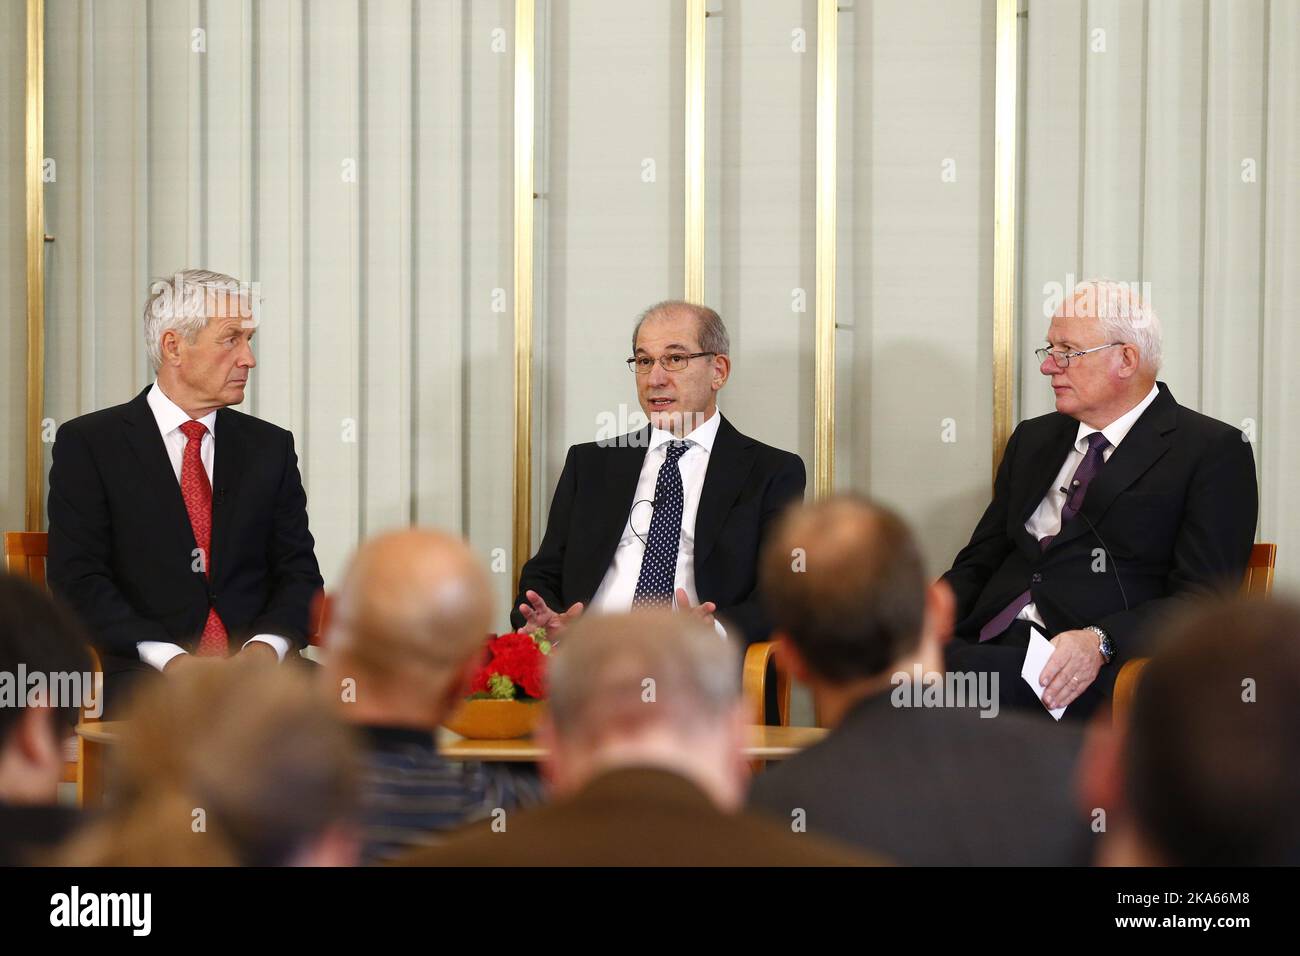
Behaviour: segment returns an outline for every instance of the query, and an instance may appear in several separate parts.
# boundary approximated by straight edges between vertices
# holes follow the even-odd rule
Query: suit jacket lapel
[[[1048,492],[1074,444],[1078,429],[1078,422],[1068,416],[1062,415],[1056,432],[1045,444],[1033,468],[1032,478],[1028,486],[1028,495],[1020,504],[1018,511],[1018,523],[1023,526]]]
[[[236,494],[243,471],[246,452],[245,439],[238,415],[224,408],[218,411],[215,426],[214,443],[212,531],[210,570],[214,580],[216,567],[220,565],[225,554],[224,549],[232,520],[234,506],[238,500]]]
[[[1014,539],[1022,551],[1028,556],[1036,560],[1042,550],[1040,544],[1025,528],[1025,524],[1047,494],[1069,453],[1077,433],[1078,422],[1062,414],[1055,430],[1037,452],[1030,452],[1037,457],[1031,464],[1032,471],[1025,496],[1012,511],[1015,520]]]
[[[136,399],[126,405],[123,417],[127,442],[138,460],[140,480],[148,491],[148,497],[157,504],[161,511],[163,533],[173,535],[175,544],[190,553],[196,546],[192,528],[178,482],[155,418],[147,402],[148,386]]]
[[[1172,443],[1171,433],[1176,427],[1177,403],[1162,384],[1160,394],[1140,417],[1094,478],[1085,495],[1081,513],[1095,525],[1099,522],[1116,497],[1130,486],[1168,451]],[[1063,528],[1051,544],[1049,550],[1090,530],[1087,522],[1076,519]]]
[[[694,535],[694,558],[697,575],[700,564],[708,557],[717,539],[727,514],[743,487],[753,466],[756,450],[754,441],[742,435],[723,417],[710,456],[696,516]]]

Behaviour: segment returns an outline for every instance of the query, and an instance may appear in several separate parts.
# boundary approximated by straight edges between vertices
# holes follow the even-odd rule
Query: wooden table
[[[76,728],[81,754],[79,765],[78,794],[82,806],[92,807],[102,804],[104,781],[104,760],[106,748],[118,741],[124,726],[122,721],[81,722]],[[507,740],[479,740],[463,738],[441,729],[438,737],[440,754],[451,760],[494,762],[536,762],[545,757],[545,750],[530,738]],[[744,750],[746,757],[756,761],[784,759],[817,742],[827,733],[826,729],[811,727],[781,727],[752,725],[748,728],[749,740]]]

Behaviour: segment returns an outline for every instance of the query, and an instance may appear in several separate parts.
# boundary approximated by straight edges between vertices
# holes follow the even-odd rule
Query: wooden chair
[[[46,579],[46,562],[48,551],[48,535],[44,532],[4,532],[4,552],[6,568],[9,573],[26,579],[38,587],[48,590]]]
[[[753,716],[751,722],[761,725],[766,723],[765,703],[767,698],[767,684],[769,665],[775,662],[776,643],[771,641],[751,644],[745,653],[742,676],[742,694]],[[791,679],[778,665],[776,671],[776,690],[778,709],[778,721],[780,726],[789,726],[789,716],[791,696]]]
[[[1253,545],[1246,572],[1241,589],[1242,594],[1253,597],[1267,597],[1271,594],[1278,546],[1272,543],[1258,543]],[[1113,693],[1112,716],[1117,723],[1125,721],[1131,709],[1140,675],[1149,662],[1149,658],[1142,657],[1129,660],[1123,665],[1117,677]]]

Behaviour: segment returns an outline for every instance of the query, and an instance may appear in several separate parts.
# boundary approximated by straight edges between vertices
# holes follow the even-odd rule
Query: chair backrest
[[[10,573],[27,579],[40,588],[48,589],[46,578],[46,560],[48,552],[48,534],[44,532],[4,532],[4,549],[6,570]]]
[[[1271,593],[1278,545],[1271,543],[1258,543],[1253,545],[1242,587],[1242,593],[1257,597],[1268,597]]]

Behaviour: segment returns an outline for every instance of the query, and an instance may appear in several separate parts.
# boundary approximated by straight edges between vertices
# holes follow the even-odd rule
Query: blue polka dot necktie
[[[639,576],[633,596],[632,608],[657,607],[670,607],[672,603],[676,568],[680,543],[683,508],[683,485],[678,462],[689,446],[685,441],[674,441],[668,444],[665,459],[658,472],[655,489],[654,507]]]

